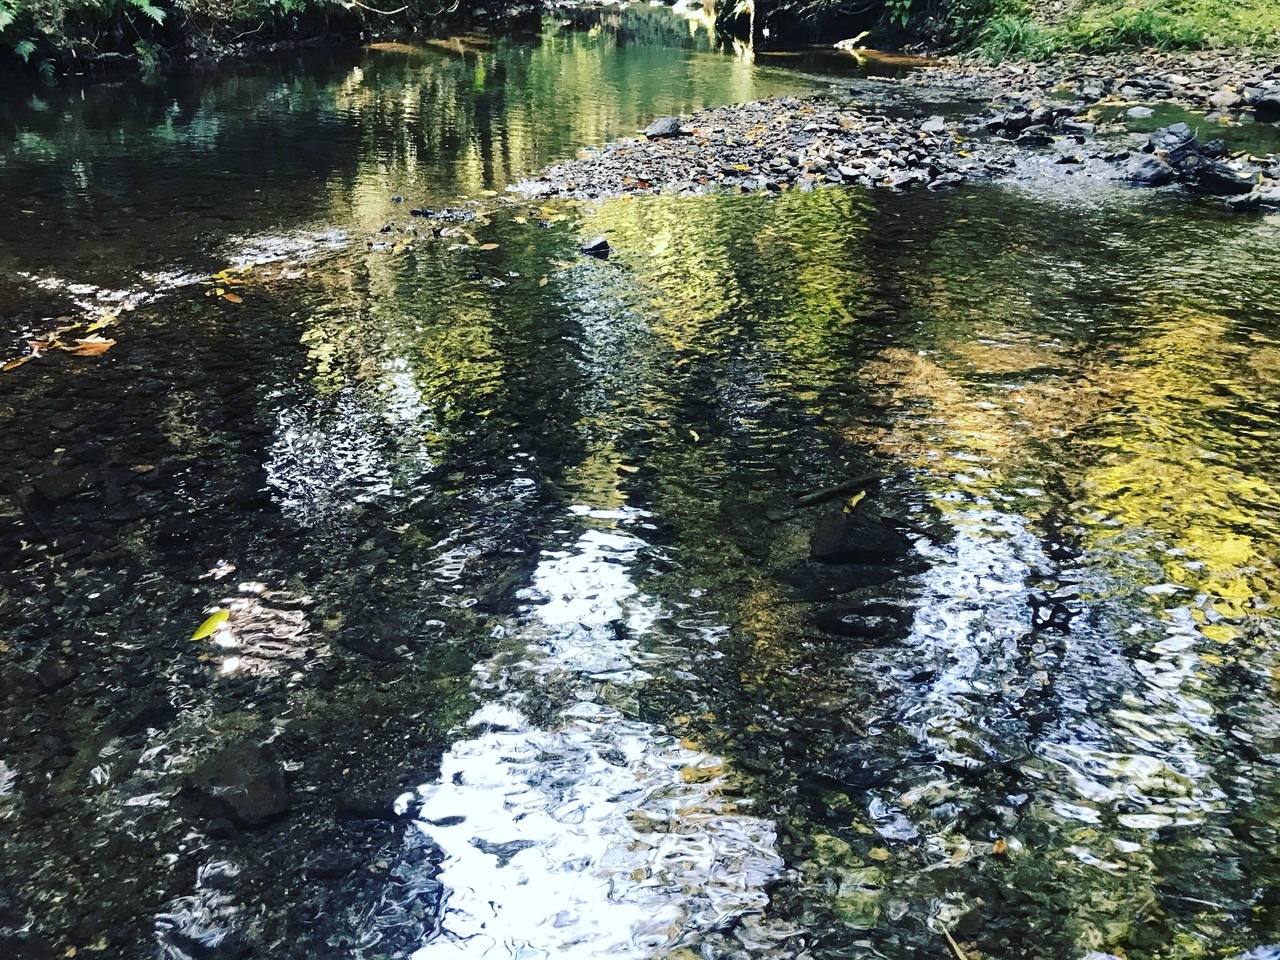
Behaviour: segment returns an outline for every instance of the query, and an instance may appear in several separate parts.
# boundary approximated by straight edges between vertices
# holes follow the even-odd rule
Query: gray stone
[[[1172,182],[1175,177],[1175,171],[1172,166],[1156,155],[1144,155],[1134,159],[1129,163],[1126,173],[1126,178],[1135,183],[1152,186],[1159,186]]]
[[[681,122],[679,118],[674,116],[666,116],[653,121],[642,131],[643,135],[651,139],[675,136],[681,134]]]
[[[1146,151],[1162,155],[1168,163],[1175,165],[1197,152],[1196,135],[1186,123],[1178,123],[1168,127],[1159,129],[1150,135]]]

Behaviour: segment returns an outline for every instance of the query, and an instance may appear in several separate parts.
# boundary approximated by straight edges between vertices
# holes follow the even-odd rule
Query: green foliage
[[[1065,34],[1074,49],[1093,52],[1105,52],[1134,48],[1152,48],[1163,50],[1205,47],[1208,38],[1205,30],[1195,19],[1175,13],[1167,4],[1158,2],[1144,7],[1125,6],[1104,16],[1083,16],[1068,24]]]
[[[911,17],[912,0],[885,0],[885,16],[891,23],[895,23],[901,27],[906,27]]]
[[[1239,45],[1280,46],[1280,3],[1275,0],[1080,0],[1067,6],[1074,12],[1052,24],[1035,20],[1029,0],[882,0],[880,7],[883,26],[904,29],[935,46],[977,50],[994,63],[1012,57],[1035,60],[1070,51],[1105,52],[1127,49],[1166,50]],[[815,12],[825,0],[816,0],[808,9]]]
[[[1059,38],[1025,16],[1011,16],[1005,15],[990,21],[982,32],[979,47],[984,56],[993,64],[1011,58],[1018,58],[1030,60],[1041,60],[1050,56],[1059,48]]]

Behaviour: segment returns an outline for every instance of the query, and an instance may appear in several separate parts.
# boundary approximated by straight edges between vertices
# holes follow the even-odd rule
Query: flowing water
[[[505,196],[506,184],[666,113],[844,82],[818,61],[786,69],[718,48],[698,22],[638,8],[549,23],[540,38],[465,41],[274,61],[159,82],[8,92],[0,157],[0,285],[7,361],[61,325],[116,341],[90,356],[53,349],[0,375],[3,738],[0,742],[0,939],[7,956],[469,958],[1180,958],[1269,956],[1280,941],[1280,716],[1275,616],[1280,509],[1280,220],[1234,217],[1182,197],[1055,182],[971,186],[946,195],[850,190],[533,205]],[[907,557],[855,564],[815,563],[809,553],[842,509],[883,520],[910,542]],[[451,208],[434,235],[409,208]],[[598,261],[578,249],[603,234],[615,253]],[[189,639],[215,608],[230,612],[220,629]]]

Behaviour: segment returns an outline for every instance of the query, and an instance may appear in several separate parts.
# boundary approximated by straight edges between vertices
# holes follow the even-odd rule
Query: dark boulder
[[[1255,119],[1262,122],[1276,123],[1280,121],[1280,90],[1262,95],[1254,104]]]
[[[668,116],[653,121],[642,131],[643,135],[651,139],[681,135],[681,122],[678,117]]]
[[[811,557],[819,562],[834,563],[891,564],[904,559],[911,552],[911,542],[865,510],[846,511],[838,504],[829,508],[823,515],[813,533],[811,540]]]
[[[602,237],[593,240],[585,244],[580,248],[582,253],[601,259],[607,259],[611,251],[611,247],[606,239]]]
[[[292,803],[281,764],[272,748],[248,741],[239,741],[220,748],[186,779],[185,793],[208,818],[226,817],[239,827],[252,829],[263,826],[287,813]]]
[[[1180,165],[1181,177],[1188,187],[1198,192],[1213,195],[1229,195],[1246,194],[1253,190],[1255,182],[1227,165],[1207,157],[1197,155],[1186,158]]]
[[[1126,176],[1128,180],[1142,185],[1158,186],[1170,183],[1175,179],[1176,173],[1173,167],[1158,156],[1148,154],[1133,159],[1127,167]]]

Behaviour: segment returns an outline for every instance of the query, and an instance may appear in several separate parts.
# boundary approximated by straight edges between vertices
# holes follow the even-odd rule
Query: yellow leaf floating
[[[868,853],[868,855],[871,859],[883,862],[889,860],[891,856],[890,852],[884,848],[873,848]]]
[[[229,620],[229,610],[218,609],[202,623],[191,637],[192,641],[199,641],[212,635]]]
[[[496,249],[499,247],[499,243],[486,243],[479,246],[477,250],[484,251],[488,251]]]
[[[542,287],[546,286],[549,282],[548,277],[544,276],[539,280],[539,286]]]

